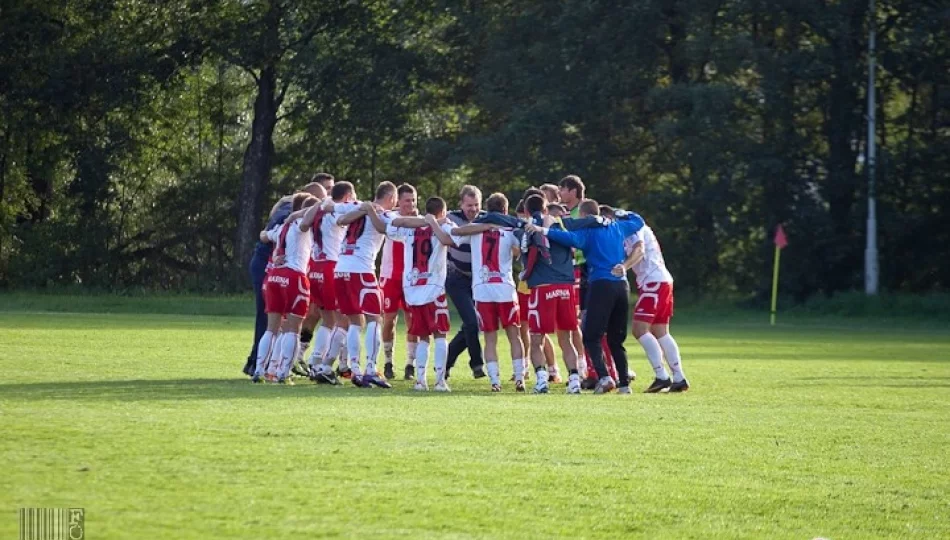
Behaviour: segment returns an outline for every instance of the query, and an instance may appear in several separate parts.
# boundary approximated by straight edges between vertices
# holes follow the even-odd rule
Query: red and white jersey
[[[473,297],[476,302],[517,302],[517,287],[513,277],[513,259],[512,248],[520,244],[512,229],[504,228],[497,228],[475,235],[454,237],[456,244],[471,243],[473,287]]]
[[[313,242],[312,253],[312,260],[316,262],[333,261],[338,261],[342,243],[346,229],[336,224],[337,217],[333,211],[325,211],[321,210],[316,217],[312,229]]]
[[[402,277],[402,283],[406,303],[411,306],[421,306],[434,302],[445,293],[445,283],[447,271],[447,249],[429,226],[418,228],[408,228],[388,226],[387,233],[391,238],[403,240],[405,268]],[[455,225],[450,222],[442,225],[442,230],[450,234]]]
[[[625,251],[628,257],[638,243],[643,243],[643,259],[631,268],[635,273],[638,288],[642,288],[644,284],[657,282],[662,283],[673,283],[673,277],[666,267],[660,245],[652,229],[648,226],[643,226],[636,234],[625,239],[624,243]]]
[[[375,274],[375,265],[377,256],[382,246],[385,236],[376,230],[369,217],[366,216],[351,223],[345,227],[336,269],[337,272],[346,273],[370,273]],[[359,208],[359,203],[341,203],[334,206],[334,215],[338,218]],[[380,212],[379,217],[387,224],[392,219],[391,212]]]
[[[267,232],[267,236],[275,245],[271,259],[276,261],[279,257],[284,256],[284,263],[274,266],[278,268],[288,268],[307,275],[311,254],[312,242],[309,233],[301,231],[299,225],[302,218],[289,222],[285,222],[282,226],[274,228]]]
[[[391,280],[397,278],[401,278],[404,270],[404,246],[402,241],[393,238],[387,235],[382,250],[382,260],[380,270],[380,278]]]

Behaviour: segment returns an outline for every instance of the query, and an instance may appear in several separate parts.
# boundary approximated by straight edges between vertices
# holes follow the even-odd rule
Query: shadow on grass
[[[950,388],[950,377],[906,376],[848,376],[846,386],[853,387],[894,388],[916,388],[920,389],[939,388]],[[794,381],[803,381],[808,384],[794,384],[798,387],[811,385],[818,386],[841,386],[843,380],[839,377],[796,377]]]
[[[401,385],[398,381],[393,389],[367,388],[356,388],[348,382],[336,387],[303,382],[292,386],[269,384],[253,384],[245,379],[170,379],[166,380],[122,380],[0,384],[0,401],[17,401],[28,402],[53,400],[76,401],[160,401],[300,398],[307,397],[317,399],[352,398],[374,398],[394,395],[414,399],[438,399],[443,395],[434,391],[424,392],[413,392],[408,382]],[[454,390],[451,395],[472,396],[491,398],[500,394],[493,394],[486,388]]]

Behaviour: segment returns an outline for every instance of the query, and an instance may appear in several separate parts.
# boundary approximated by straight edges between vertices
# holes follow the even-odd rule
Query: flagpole
[[[775,248],[773,273],[772,292],[771,302],[770,321],[771,326],[775,326],[776,322],[777,300],[778,281],[779,273],[779,265],[781,248],[777,244]]]

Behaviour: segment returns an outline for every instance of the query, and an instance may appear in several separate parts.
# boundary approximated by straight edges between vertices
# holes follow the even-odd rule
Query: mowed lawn
[[[830,327],[799,320],[772,328],[750,319],[695,315],[674,321],[692,391],[678,395],[565,395],[560,385],[551,395],[516,395],[508,382],[503,394],[490,394],[487,381],[473,381],[464,366],[452,375],[453,394],[415,393],[400,379],[392,391],[338,387],[251,385],[239,372],[250,341],[248,317],[0,312],[0,463],[0,538],[16,538],[19,507],[84,507],[87,538],[288,538],[292,537],[599,538],[788,538],[949,537],[950,529],[950,331],[901,323],[871,325],[839,319]],[[631,337],[627,344],[640,392],[653,378],[642,352]],[[506,382],[511,369],[506,349],[503,355]]]

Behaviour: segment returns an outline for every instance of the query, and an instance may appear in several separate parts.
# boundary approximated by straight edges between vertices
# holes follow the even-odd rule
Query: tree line
[[[205,291],[246,290],[245,266],[270,203],[322,170],[355,183],[364,197],[382,179],[414,183],[422,196],[439,194],[451,202],[466,182],[516,198],[524,188],[578,173],[598,201],[639,211],[657,231],[680,290],[756,296],[768,291],[773,231],[782,223],[791,241],[783,258],[783,292],[798,298],[860,288],[863,275],[868,23],[878,28],[877,160],[882,289],[894,291],[944,291],[950,284],[950,4],[936,0],[881,0],[872,14],[866,0],[829,0],[457,1],[19,0],[0,7],[0,282],[6,288],[76,285],[101,289],[145,288]]]

